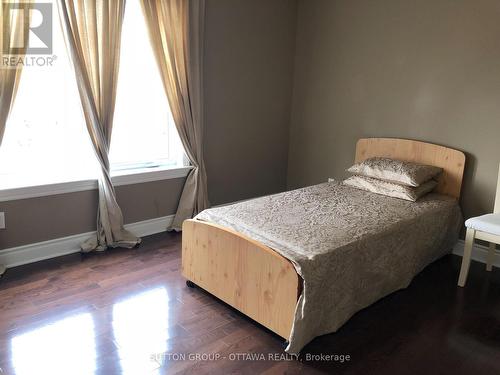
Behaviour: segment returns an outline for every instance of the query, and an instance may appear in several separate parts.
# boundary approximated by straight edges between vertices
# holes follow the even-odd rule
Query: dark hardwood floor
[[[459,257],[448,256],[434,263],[417,276],[409,288],[391,295],[357,314],[336,333],[317,338],[305,348],[299,361],[283,354],[280,338],[198,288],[187,288],[180,272],[180,235],[166,233],[145,238],[140,248],[131,250],[117,249],[102,253],[83,256],[76,254],[8,270],[0,283],[0,366],[4,374],[133,374],[172,373],[221,374],[238,373],[249,374],[268,373],[411,374],[500,374],[500,269],[487,274],[482,264],[474,263],[465,290],[456,287],[459,265]],[[320,355],[338,355],[328,359]]]

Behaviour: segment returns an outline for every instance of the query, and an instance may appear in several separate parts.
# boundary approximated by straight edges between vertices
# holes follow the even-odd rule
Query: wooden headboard
[[[390,138],[364,138],[357,141],[355,162],[359,162],[372,157],[384,157],[413,162],[422,164],[431,165],[443,168],[443,173],[439,180],[439,184],[436,191],[459,199],[461,190],[465,161],[465,156],[463,152],[442,146],[429,143],[404,139]]]

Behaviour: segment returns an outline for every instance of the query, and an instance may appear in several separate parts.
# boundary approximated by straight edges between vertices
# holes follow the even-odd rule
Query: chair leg
[[[472,249],[474,241],[475,235],[475,230],[468,228],[467,231],[462,262],[461,269],[458,282],[458,286],[463,287],[465,285],[469,269],[471,259]]]
[[[492,271],[492,265],[494,260],[496,248],[496,244],[491,242],[489,246],[489,250],[487,259],[486,270],[488,271]]]

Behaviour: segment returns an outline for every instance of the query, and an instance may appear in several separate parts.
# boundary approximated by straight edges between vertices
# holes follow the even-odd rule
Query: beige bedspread
[[[297,304],[293,326],[286,351],[290,353],[297,353],[314,337],[336,331],[355,313],[396,290],[407,287],[414,276],[430,263],[449,252],[457,240],[462,218],[459,206],[454,199],[436,194],[431,194],[416,202],[387,197],[331,182],[203,211],[195,218],[231,228],[265,244],[293,262],[297,271],[304,280],[304,288]]]

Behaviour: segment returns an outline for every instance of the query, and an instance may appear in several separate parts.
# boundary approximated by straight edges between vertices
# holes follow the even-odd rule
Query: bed
[[[462,152],[438,145],[410,140],[383,138],[359,139],[356,149],[356,163],[374,156],[386,157],[442,167],[443,171],[435,192],[414,203],[371,193],[333,182],[325,183],[203,211],[195,219],[184,221],[182,244],[182,273],[190,286],[196,284],[287,340],[286,352],[297,353],[316,336],[336,331],[355,313],[394,291],[407,287],[415,275],[432,262],[449,252],[457,239],[462,220],[458,201],[460,194],[465,158]]]

